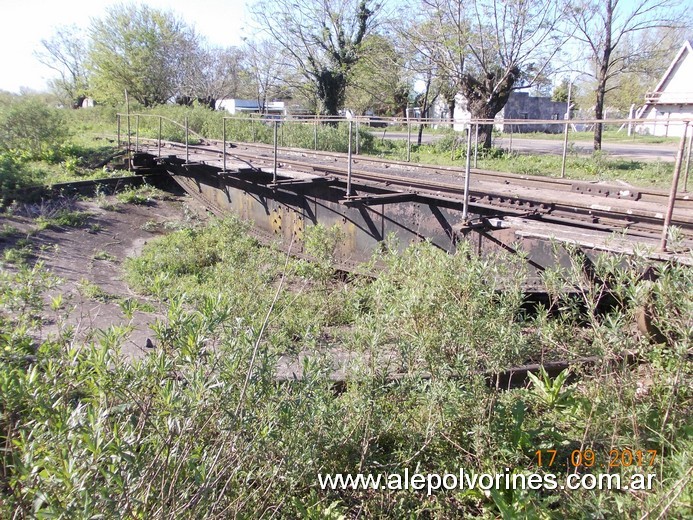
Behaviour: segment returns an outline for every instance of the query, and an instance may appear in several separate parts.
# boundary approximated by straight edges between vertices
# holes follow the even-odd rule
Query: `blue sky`
[[[0,50],[0,90],[18,92],[21,86],[37,90],[45,90],[47,81],[54,76],[53,72],[35,59],[32,53],[40,47],[40,41],[51,37],[56,26],[75,24],[84,27],[88,26],[92,18],[102,17],[108,6],[121,3],[116,0],[69,0],[57,1],[35,0],[0,0]],[[245,8],[245,0],[149,0],[142,2],[156,8],[173,11],[193,26],[213,44],[223,46],[240,45],[243,37],[251,36]]]

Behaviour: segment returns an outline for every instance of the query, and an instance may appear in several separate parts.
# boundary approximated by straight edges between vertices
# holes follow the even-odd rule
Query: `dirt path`
[[[150,325],[163,316],[157,304],[132,292],[124,280],[124,262],[126,258],[138,255],[147,242],[204,215],[203,209],[188,197],[168,197],[164,200],[151,200],[144,204],[119,203],[114,197],[102,197],[98,200],[63,202],[72,214],[87,215],[79,226],[53,225],[43,230],[35,231],[41,224],[40,214],[56,214],[50,204],[20,207],[12,216],[0,215],[0,229],[5,231],[0,238],[0,269],[16,269],[16,263],[1,262],[3,258],[22,248],[27,254],[29,263],[42,261],[47,269],[62,280],[58,290],[51,291],[51,295],[62,294],[64,308],[68,311],[65,324],[74,327],[74,336],[77,343],[90,342],[96,335],[112,326],[124,326],[132,329],[121,351],[128,356],[138,356],[147,351],[147,339],[155,340]],[[48,316],[43,335],[57,334],[60,326],[55,318]],[[133,303],[137,309],[129,317],[124,310]]]

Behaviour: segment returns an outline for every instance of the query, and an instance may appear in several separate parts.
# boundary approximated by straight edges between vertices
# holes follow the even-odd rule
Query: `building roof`
[[[681,67],[686,58],[692,57],[689,63],[693,63],[693,47],[690,41],[686,40],[681,47],[653,91],[648,92],[645,97],[645,103],[637,112],[636,117],[639,118],[645,113],[648,108],[661,104],[671,104],[684,105],[693,104],[693,88],[686,77],[677,79],[679,88],[685,83],[685,91],[676,90],[676,85],[673,91],[667,92],[667,89],[675,79],[676,75],[680,73]],[[688,75],[693,76],[690,65],[688,68]]]
[[[678,52],[676,56],[670,65],[660,81],[655,88],[653,92],[661,92],[661,91],[665,85],[670,79],[673,72],[676,67],[685,56],[685,53],[693,53],[693,48],[690,41],[686,40]]]

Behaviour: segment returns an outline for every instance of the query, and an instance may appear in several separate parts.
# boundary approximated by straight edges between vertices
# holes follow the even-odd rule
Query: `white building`
[[[255,113],[261,113],[260,106],[256,100],[232,99],[221,99],[216,102],[215,108],[218,110],[225,110],[232,115],[239,115]],[[265,109],[265,114],[278,115],[286,115],[286,109],[284,101],[274,101],[272,102],[267,102]]]
[[[654,90],[646,95],[645,104],[636,112],[635,119],[645,119],[649,121],[637,125],[636,132],[660,136],[681,136],[683,132],[683,123],[679,120],[684,119],[693,120],[693,49],[690,42],[686,41],[681,48],[658,84]]]

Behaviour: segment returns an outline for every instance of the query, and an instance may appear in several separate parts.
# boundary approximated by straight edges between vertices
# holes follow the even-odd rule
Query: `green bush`
[[[57,151],[66,140],[68,136],[62,115],[58,109],[52,108],[37,100],[28,99],[6,104],[0,111],[0,148],[5,151],[13,150],[22,154],[26,159],[39,159]]]

